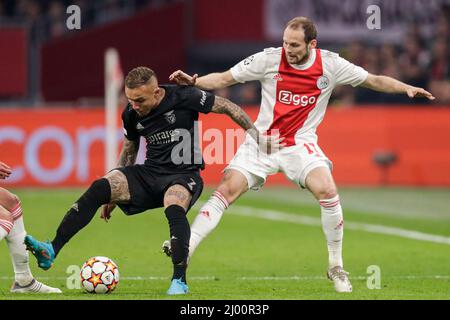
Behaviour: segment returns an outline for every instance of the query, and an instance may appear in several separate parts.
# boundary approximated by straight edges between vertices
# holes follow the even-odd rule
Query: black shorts
[[[133,215],[151,209],[163,207],[164,195],[168,188],[174,185],[179,184],[183,186],[190,191],[192,198],[188,210],[192,207],[200,196],[203,189],[203,181],[198,171],[172,174],[163,174],[154,172],[152,169],[144,165],[134,165],[114,169],[123,172],[127,178],[130,195],[130,202],[126,203],[116,203],[126,215]]]

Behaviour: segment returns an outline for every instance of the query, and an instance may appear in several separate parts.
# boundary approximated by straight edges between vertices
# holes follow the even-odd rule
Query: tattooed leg
[[[111,190],[111,196],[110,203],[125,203],[130,201],[130,195],[128,183],[127,179],[123,172],[117,170],[113,170],[104,176],[105,179],[109,182]]]
[[[188,190],[183,186],[178,184],[170,187],[166,192],[164,196],[164,207],[166,208],[172,205],[177,205],[181,207],[185,210],[189,207],[190,202],[192,198],[192,196]]]
[[[111,187],[111,199],[110,203],[104,205],[101,214],[101,218],[107,222],[111,217],[111,213],[114,209],[117,202],[121,203],[125,203],[129,201],[130,197],[127,179],[121,171],[117,170],[112,170],[114,171],[109,172],[105,177],[108,181]],[[139,148],[139,139],[135,140],[131,140],[125,139],[122,148],[119,158],[118,167],[130,166],[134,164],[136,160],[137,155]]]

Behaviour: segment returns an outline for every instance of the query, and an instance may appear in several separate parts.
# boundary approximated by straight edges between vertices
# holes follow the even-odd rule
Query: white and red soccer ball
[[[87,292],[92,293],[103,294],[112,292],[116,288],[119,281],[119,271],[117,265],[109,258],[100,256],[96,256],[89,259],[83,264],[80,274],[81,278],[81,283],[83,287]]]

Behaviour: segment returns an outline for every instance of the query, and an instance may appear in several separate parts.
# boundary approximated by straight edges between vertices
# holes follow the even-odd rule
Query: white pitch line
[[[321,280],[328,279],[324,276],[264,276],[260,277],[250,276],[245,276],[234,278],[237,280],[250,281],[282,281],[293,280],[298,281]],[[409,279],[413,280],[418,279],[450,279],[450,276],[440,275],[407,275],[403,276],[384,276],[385,278],[390,279]],[[163,280],[165,281],[170,279],[170,277],[154,276],[136,276],[132,277],[121,277],[120,280],[131,281],[156,281]],[[219,278],[212,276],[194,276],[189,278],[189,280],[202,281],[212,281]],[[37,277],[37,279],[42,281],[49,280],[67,280],[67,277]],[[368,276],[350,276],[349,279],[360,280],[366,280]],[[13,280],[15,277],[11,277],[1,276],[0,280]]]
[[[135,281],[156,280],[167,280],[171,279],[170,277],[158,276],[131,276],[129,277],[120,277],[120,280]],[[191,280],[207,281],[211,281],[217,279],[217,277],[211,276],[193,276],[188,278]],[[69,276],[73,276],[71,275],[66,276],[68,277],[55,276],[57,277],[37,277],[38,280],[66,280]],[[13,280],[14,278],[15,277],[1,276],[0,280]]]
[[[300,281],[305,280],[322,280],[328,278],[324,276],[293,276],[277,277],[265,276],[263,277],[239,277],[238,280],[246,280],[253,281],[257,280],[266,281],[294,280]],[[450,279],[450,276],[436,275],[425,275],[421,276],[408,275],[404,276],[384,276],[385,278],[390,279],[413,279],[411,280],[418,279]],[[365,280],[370,276],[349,276],[350,279],[359,280]]]
[[[381,225],[353,222],[344,222],[345,229],[363,231],[381,234],[391,235],[411,239],[450,245],[450,237],[425,233],[417,231],[398,228]],[[263,209],[258,209],[247,206],[236,205],[231,207],[227,210],[231,213],[236,215],[247,216],[276,221],[289,222],[300,224],[316,226],[321,226],[321,218],[291,214],[279,211]]]

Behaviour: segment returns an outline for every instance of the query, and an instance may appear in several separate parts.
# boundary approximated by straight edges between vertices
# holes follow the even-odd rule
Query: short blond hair
[[[147,84],[150,82],[153,77],[156,79],[156,73],[151,69],[147,67],[141,66],[140,66],[131,70],[127,75],[125,79],[125,83],[126,87],[130,89],[134,89]]]

